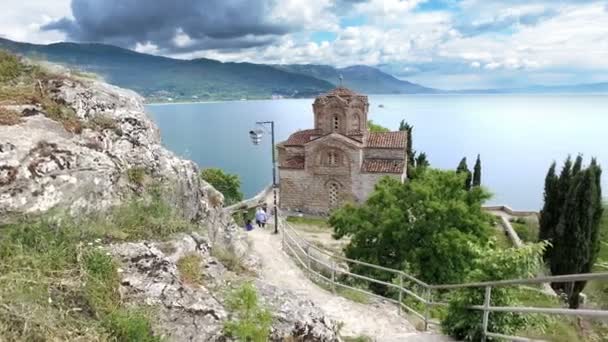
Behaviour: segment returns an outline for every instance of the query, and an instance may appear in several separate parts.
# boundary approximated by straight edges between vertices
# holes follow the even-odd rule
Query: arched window
[[[360,118],[359,114],[356,113],[352,115],[352,119],[351,130],[357,132],[357,131],[361,131]]]
[[[338,116],[334,114],[332,122],[332,127],[333,131],[338,131],[340,126],[340,121]]]
[[[337,161],[338,157],[336,152],[334,151],[330,151],[328,154],[328,165],[331,166],[335,166],[339,163]]]
[[[338,206],[339,202],[339,185],[334,182],[330,182],[329,185],[328,189],[329,203],[330,208],[334,208]]]

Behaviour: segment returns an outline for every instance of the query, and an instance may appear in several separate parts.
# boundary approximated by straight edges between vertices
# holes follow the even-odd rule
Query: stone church
[[[406,132],[369,132],[367,126],[369,105],[367,96],[361,95],[343,87],[339,87],[316,98],[313,104],[314,120],[314,128],[295,132],[287,140],[277,144],[279,168],[280,207],[287,210],[313,214],[326,214],[345,202],[361,203],[367,199],[379,179],[385,176],[393,177],[403,181],[406,176]]]

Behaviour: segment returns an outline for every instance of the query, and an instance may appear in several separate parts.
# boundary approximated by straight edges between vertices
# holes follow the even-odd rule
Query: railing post
[[[485,291],[484,303],[483,310],[483,320],[482,324],[483,330],[482,342],[484,342],[487,340],[488,326],[489,316],[490,312],[489,310],[490,306],[491,292],[491,286],[486,286]]]
[[[425,301],[424,325],[424,331],[428,331],[429,322],[430,310],[431,293],[431,289],[429,287],[425,287],[425,293],[424,297]]]
[[[335,260],[332,259],[331,266],[331,279],[332,285],[331,283],[333,293],[336,293],[336,273],[335,268],[336,270],[336,265]]]
[[[398,314],[401,315],[402,313],[402,309],[403,291],[403,275],[400,273],[398,278],[399,282],[399,287],[400,287],[398,295],[399,304],[398,307]]]

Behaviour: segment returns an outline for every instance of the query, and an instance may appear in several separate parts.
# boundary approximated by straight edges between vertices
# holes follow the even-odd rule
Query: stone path
[[[333,320],[344,324],[340,335],[350,337],[367,336],[378,342],[417,341],[451,341],[444,336],[416,331],[415,327],[403,317],[398,315],[396,307],[392,305],[383,303],[365,304],[356,303],[345,298],[333,294],[317,286],[307,276],[281,248],[281,241],[280,236],[270,234],[271,230],[266,227],[266,231],[258,228],[248,233],[252,243],[253,250],[261,260],[261,275],[262,279],[274,286],[291,291],[312,301]]]

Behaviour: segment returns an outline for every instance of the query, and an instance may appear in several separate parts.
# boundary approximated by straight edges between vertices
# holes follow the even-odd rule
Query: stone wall
[[[395,149],[384,149],[370,148],[366,148],[364,151],[365,158],[386,159],[405,159],[405,150]]]

